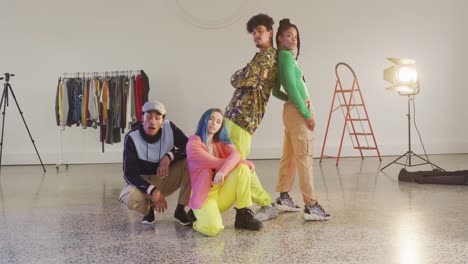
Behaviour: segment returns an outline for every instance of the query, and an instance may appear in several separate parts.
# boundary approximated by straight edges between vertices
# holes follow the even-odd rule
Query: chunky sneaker
[[[276,208],[281,212],[298,212],[300,211],[300,207],[295,204],[290,196],[286,193],[283,198],[281,196],[276,199]]]
[[[262,222],[254,218],[253,213],[249,208],[243,208],[239,209],[235,208],[236,210],[235,228],[238,228],[250,230],[260,230],[263,226]]]
[[[175,211],[174,216],[179,222],[182,225],[187,226],[192,224],[192,222],[186,211],[182,208],[177,208]]]
[[[154,224],[156,221],[154,212],[154,208],[152,206],[149,211],[148,215],[144,216],[142,222],[144,224]]]
[[[273,204],[266,206],[261,206],[261,207],[255,214],[255,218],[260,221],[265,221],[276,218],[277,216],[277,212],[276,208],[273,202]]]
[[[305,220],[318,221],[325,221],[330,219],[330,214],[326,213],[321,205],[317,203],[314,205],[306,205],[304,211],[303,217]]]
[[[189,211],[187,213],[188,216],[190,221],[193,223],[194,223],[198,220],[197,219],[192,209],[189,209]]]

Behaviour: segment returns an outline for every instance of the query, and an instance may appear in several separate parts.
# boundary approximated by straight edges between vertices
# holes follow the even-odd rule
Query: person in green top
[[[313,145],[315,122],[315,117],[313,111],[312,103],[305,84],[302,72],[296,61],[300,50],[300,41],[298,28],[287,19],[282,19],[277,32],[276,39],[278,50],[278,63],[277,80],[272,92],[274,96],[281,100],[285,101],[283,110],[284,136],[283,151],[280,163],[278,183],[277,182],[276,191],[281,193],[276,202],[277,211],[300,211],[300,207],[295,204],[289,195],[297,172],[299,176],[299,184],[305,206],[303,217],[306,220],[328,220],[330,216],[317,201],[318,199],[314,189],[313,176]],[[297,47],[297,55],[294,59],[293,52]],[[284,91],[279,88],[283,87]]]

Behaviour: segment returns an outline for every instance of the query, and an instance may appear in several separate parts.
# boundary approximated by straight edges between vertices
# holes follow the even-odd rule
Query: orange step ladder
[[[347,129],[352,142],[353,148],[359,150],[362,159],[364,159],[363,150],[376,150],[379,160],[382,161],[375,137],[361,91],[355,72],[348,64],[341,62],[335,66],[335,73],[337,78],[327,126],[320,157],[320,162],[322,161],[323,157],[336,158],[336,165],[338,166],[341,154],[345,134]],[[324,156],[324,152],[325,148],[332,115],[337,109],[340,109],[344,117],[344,123],[339,148],[337,157],[328,156]],[[351,71],[353,78],[352,87],[349,89],[344,89],[338,71],[341,66],[346,67]],[[374,145],[368,143],[371,136],[373,144]],[[337,98],[339,103],[335,105]]]

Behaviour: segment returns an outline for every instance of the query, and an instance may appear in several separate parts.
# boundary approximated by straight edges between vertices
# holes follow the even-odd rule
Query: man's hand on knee
[[[164,212],[167,208],[167,202],[164,196],[159,190],[156,190],[152,193],[152,197],[156,211],[159,212]]]

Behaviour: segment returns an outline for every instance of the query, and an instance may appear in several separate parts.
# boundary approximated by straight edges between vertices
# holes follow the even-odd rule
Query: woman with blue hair
[[[252,212],[249,208],[252,204],[250,188],[254,165],[246,160],[242,160],[239,153],[231,142],[225,128],[223,114],[220,109],[213,108],[206,111],[200,119],[196,134],[190,137],[186,149],[192,187],[192,192],[189,205],[193,210],[196,220],[192,226],[195,230],[208,236],[216,236],[224,227],[222,221],[221,213],[229,209],[237,202],[235,227],[250,230],[259,230],[264,226],[259,220],[255,219]]]

